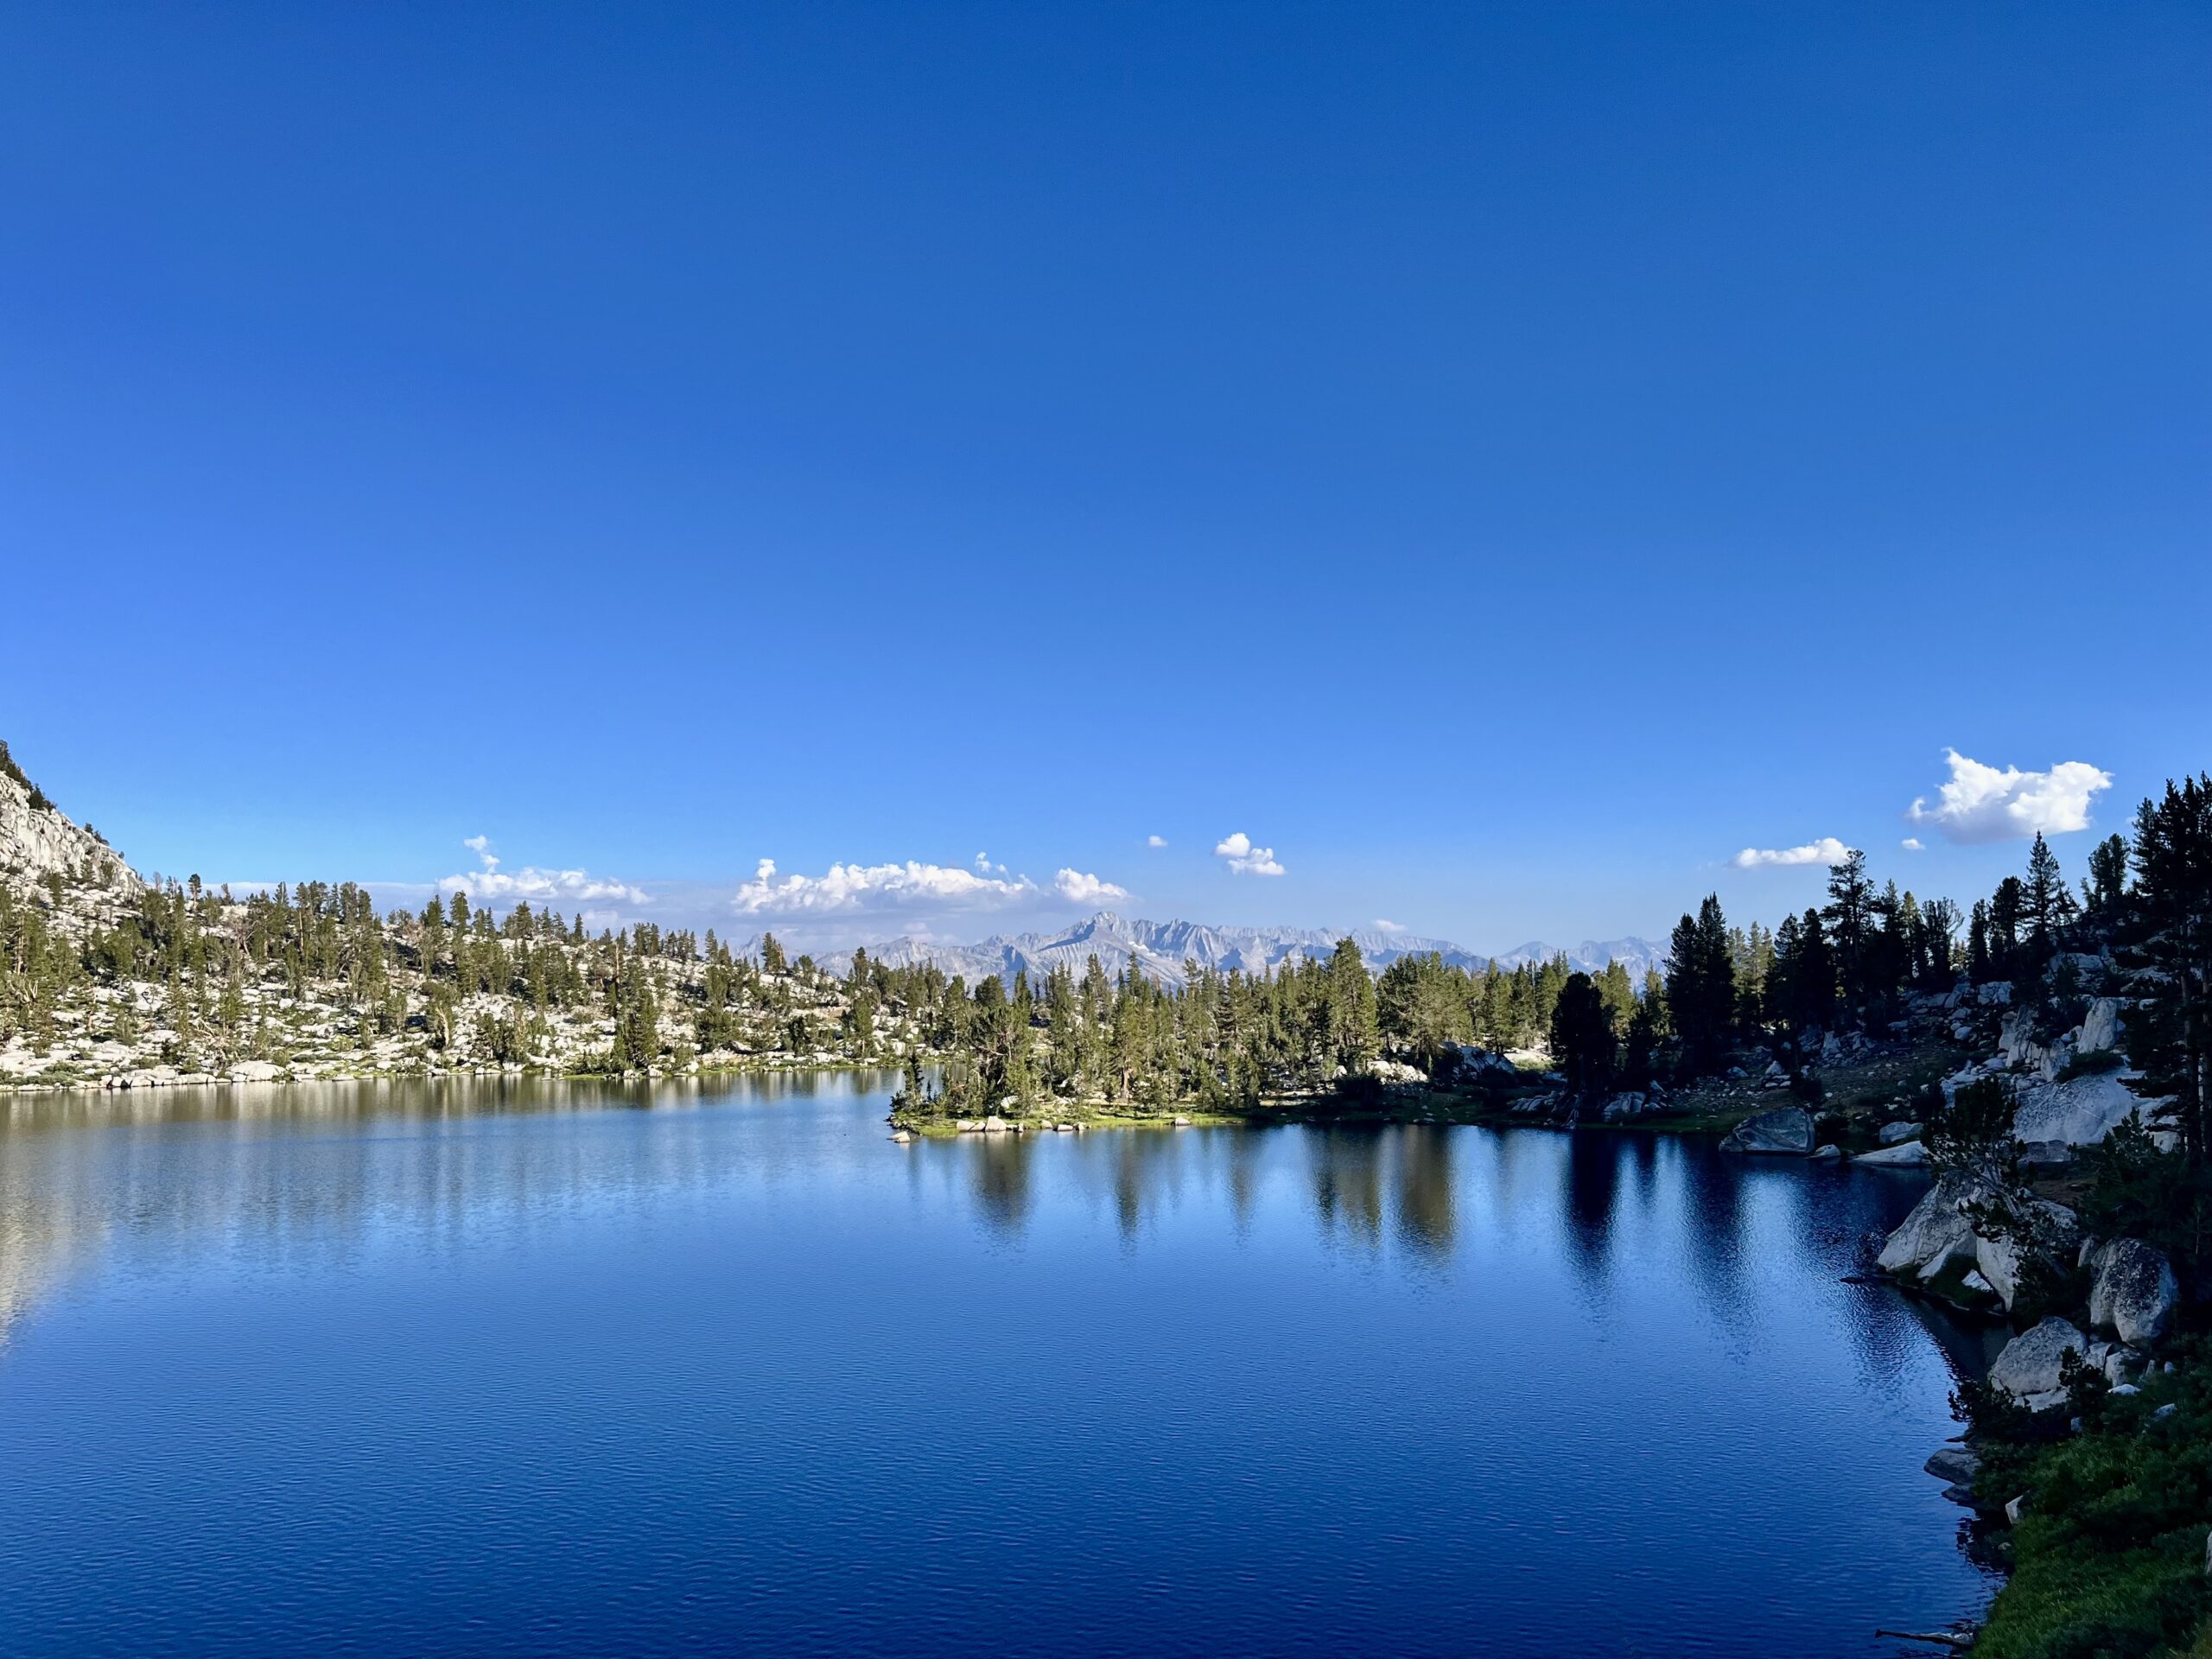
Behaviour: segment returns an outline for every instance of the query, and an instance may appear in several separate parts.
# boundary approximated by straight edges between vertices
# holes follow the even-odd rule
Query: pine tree
[[[2010,981],[2022,972],[2025,944],[2021,931],[2026,908],[2024,885],[2018,877],[2007,876],[2000,881],[1989,904],[1989,947],[1994,976]]]
[[[2108,917],[2118,910],[2125,892],[2130,853],[2127,838],[2115,833],[2094,847],[2088,856],[2088,874],[2085,885],[2085,898],[2089,910],[2100,917]]]
[[[1831,867],[1827,886],[1829,902],[1821,912],[1827,943],[1833,951],[1838,989],[1852,1012],[1863,1008],[1870,992],[1867,957],[1869,937],[1875,914],[1876,897],[1865,869],[1865,853],[1856,849],[1847,850],[1842,861]]]
[[[1333,1065],[1349,1076],[1365,1073],[1376,1055],[1378,1045],[1376,987],[1355,942],[1348,937],[1338,941],[1327,968],[1326,1036]]]
[[[2127,957],[2147,995],[2130,1020],[2130,1056],[2144,1075],[2134,1086],[2148,1097],[2171,1096],[2168,1115],[2181,1130],[2183,1148],[2192,1166],[2212,1160],[2212,776],[2202,775],[2168,785],[2163,798],[2142,803],[2133,849],[2137,917],[2129,934]]]
[[[1683,1073],[1692,1078],[1718,1071],[1730,1046],[1736,1009],[1734,957],[1717,895],[1707,895],[1695,918],[1684,914],[1673,931],[1666,971],[1666,1000],[1681,1049]]]
[[[2074,900],[2063,878],[2057,858],[2039,830],[2034,837],[2023,890],[2024,916],[2030,927],[2030,947],[2034,961],[2040,965],[2056,948],[2059,931],[2073,914]]]
[[[1552,1013],[1549,1036],[1554,1066],[1564,1076],[1570,1096],[1579,1101],[1588,1103],[1610,1095],[1618,1069],[1618,1043],[1611,1016],[1598,987],[1587,973],[1573,972],[1564,982]]]

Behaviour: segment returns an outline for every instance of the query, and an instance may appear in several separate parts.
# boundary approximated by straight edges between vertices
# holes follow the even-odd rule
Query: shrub
[[[2073,1056],[2057,1075],[2057,1080],[2063,1082],[2079,1077],[2105,1073],[2120,1069],[2125,1063],[2125,1058],[2117,1049],[2106,1049]]]
[[[2212,1613],[2212,1589],[2204,1577],[2206,1515],[2212,1512],[2212,1382],[2199,1363],[2143,1396],[2113,1399],[2094,1389],[2083,1390],[2084,1433],[2040,1447],[2009,1437],[2019,1427],[1998,1408],[1974,1419],[1984,1460],[1975,1484],[1978,1497],[1991,1506],[2025,1491],[2031,1504],[2013,1535],[2014,1574],[1997,1599],[1975,1652],[1987,1659],[2140,1659],[2186,1649]],[[2173,1392],[2177,1410],[2162,1421],[2152,1415],[2153,1399]]]

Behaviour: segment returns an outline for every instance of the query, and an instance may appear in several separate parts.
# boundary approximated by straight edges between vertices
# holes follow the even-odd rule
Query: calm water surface
[[[1119,1132],[894,1147],[881,1124],[890,1078],[836,1077],[624,1091],[563,1084],[373,1087],[0,1101],[0,1651],[9,1655],[1257,1654],[1853,1655],[1900,1652],[1874,1626],[1925,1628],[1978,1611],[1992,1586],[1958,1548],[1960,1518],[1919,1465],[1948,1433],[1953,1351],[1973,1346],[1885,1291],[1839,1282],[1919,1192],[1912,1177],[1722,1160],[1702,1145],[1623,1136],[1449,1129]]]

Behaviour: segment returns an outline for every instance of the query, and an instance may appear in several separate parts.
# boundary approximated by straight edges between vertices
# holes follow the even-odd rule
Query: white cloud
[[[835,864],[823,875],[778,875],[773,860],[761,859],[753,880],[742,885],[732,899],[734,908],[746,914],[785,915],[926,906],[946,908],[993,908],[1037,897],[1039,890],[1027,876],[1009,877],[985,874],[988,862],[980,860],[976,870],[914,861],[868,866]]]
[[[648,895],[637,887],[613,878],[596,877],[582,869],[548,870],[529,866],[511,873],[499,869],[499,859],[489,852],[489,838],[481,835],[467,838],[462,844],[476,853],[483,867],[479,872],[446,876],[436,883],[437,887],[447,892],[465,892],[479,902],[509,903],[522,901],[581,903],[586,901],[618,899],[637,906],[649,903]]]
[[[1844,842],[1829,836],[1800,846],[1777,849],[1743,849],[1728,861],[1735,868],[1742,869],[1770,867],[1796,867],[1817,864],[1832,865],[1842,862],[1848,850]]]
[[[822,875],[779,874],[773,860],[761,859],[753,879],[741,886],[730,900],[741,914],[793,918],[896,912],[911,913],[1002,910],[1054,898],[1081,906],[1128,899],[1128,890],[1095,874],[1062,867],[1047,888],[979,853],[969,868],[913,861],[873,865],[835,863]],[[926,922],[910,922],[905,925],[926,927]]]
[[[1155,849],[1166,848],[1168,843],[1165,837],[1156,834],[1147,836],[1147,843],[1148,848]]]
[[[1386,934],[1395,934],[1406,931],[1404,925],[1395,921],[1379,918],[1374,919],[1373,925],[1377,931]]]
[[[1916,852],[1924,850],[1924,844],[1916,837],[1907,836],[1902,841],[1901,846],[1904,849]]]
[[[1216,855],[1226,861],[1232,874],[1266,876],[1280,876],[1285,874],[1285,867],[1277,861],[1273,849],[1255,846],[1246,833],[1236,832],[1219,841],[1214,850]]]
[[[2000,770],[1946,750],[1951,777],[1940,789],[1938,804],[1929,809],[1924,798],[1916,798],[1906,814],[1910,823],[1935,827],[1954,842],[1980,843],[2075,831],[2089,828],[2092,798],[2112,785],[2111,774],[2086,763],[2068,760],[2040,773],[2009,767]]]
[[[1097,876],[1064,868],[1058,871],[1053,886],[1060,896],[1074,903],[1085,905],[1125,899],[1130,896],[1127,889]]]

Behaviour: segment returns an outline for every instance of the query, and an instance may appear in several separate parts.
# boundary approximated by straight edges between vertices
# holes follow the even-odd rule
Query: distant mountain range
[[[1382,931],[1213,926],[1181,921],[1158,923],[1101,912],[1060,931],[995,937],[967,945],[906,937],[866,944],[868,956],[894,967],[929,962],[973,983],[993,973],[1008,981],[1017,970],[1026,970],[1033,983],[1062,963],[1079,976],[1094,953],[1109,973],[1121,973],[1133,959],[1148,976],[1172,988],[1185,984],[1186,962],[1225,972],[1235,968],[1251,975],[1304,958],[1325,958],[1344,937],[1353,938],[1370,968],[1378,971],[1403,957],[1435,954],[1454,966],[1478,972],[1493,959],[1448,941]],[[1665,946],[1631,937],[1614,941],[1586,941],[1566,952],[1572,969],[1595,973],[1618,959],[1635,978],[1664,961]],[[1561,948],[1535,941],[1493,958],[1507,969],[1559,955]],[[817,955],[817,960],[840,976],[849,971],[852,952]]]

